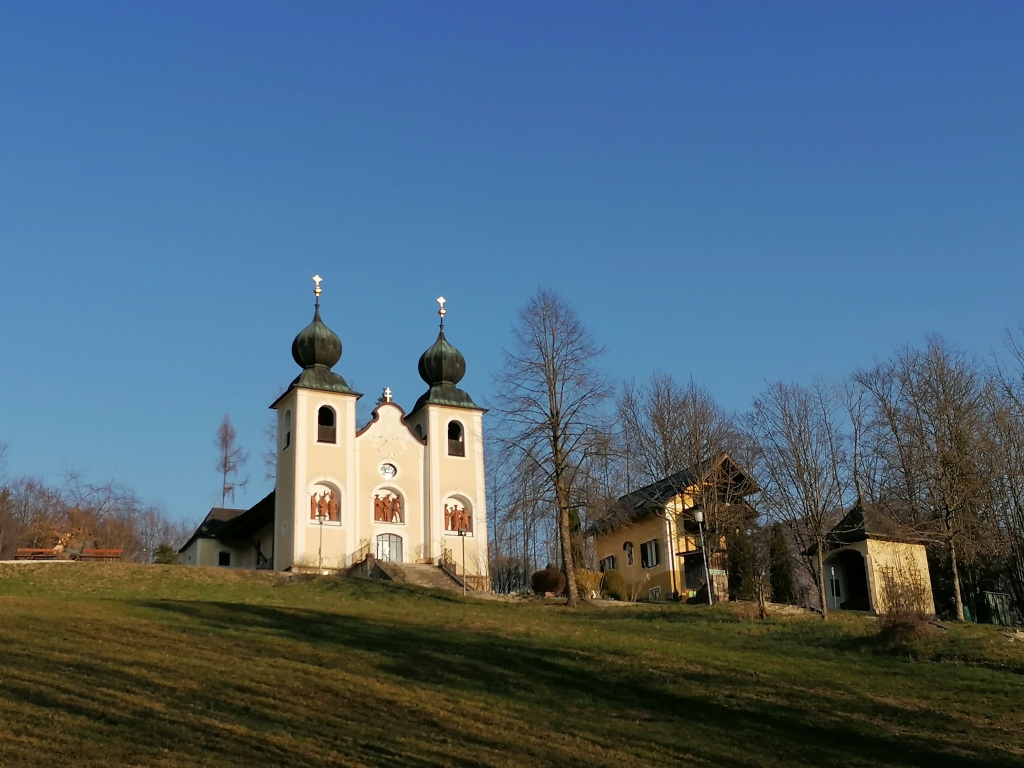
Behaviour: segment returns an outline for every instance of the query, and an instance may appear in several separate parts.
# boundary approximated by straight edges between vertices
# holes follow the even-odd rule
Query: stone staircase
[[[427,588],[431,588],[450,592],[462,594],[462,585],[435,565],[421,564],[404,564],[398,565],[391,563],[390,567],[400,571],[405,583]]]

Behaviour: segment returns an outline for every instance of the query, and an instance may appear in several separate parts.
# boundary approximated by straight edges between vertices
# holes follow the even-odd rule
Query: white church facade
[[[386,563],[443,563],[477,583],[487,578],[487,535],[482,410],[458,385],[467,370],[464,356],[446,340],[444,299],[439,299],[441,323],[437,340],[421,355],[418,372],[428,387],[407,415],[386,389],[367,424],[357,425],[356,402],[361,396],[334,369],[342,355],[341,340],[321,321],[318,278],[313,321],[294,338],[291,355],[302,371],[271,407],[277,412],[278,430],[276,490],[248,510],[213,509],[178,554],[183,564],[341,572],[371,556]]]

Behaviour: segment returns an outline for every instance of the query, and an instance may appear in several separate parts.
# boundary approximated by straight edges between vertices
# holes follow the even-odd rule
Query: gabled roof
[[[249,509],[225,522],[215,537],[222,541],[244,539],[251,537],[267,525],[273,523],[275,502],[275,491],[271,491],[268,495]]]
[[[179,550],[180,554],[196,540],[201,538],[212,539],[218,538],[221,531],[228,522],[247,511],[243,509],[227,508],[212,508],[199,526],[186,543]]]
[[[825,537],[825,550],[835,549],[869,539],[908,543],[924,543],[935,539],[936,534],[932,526],[914,527],[902,523],[895,517],[896,506],[888,502],[882,502],[877,504],[867,503],[859,499]]]
[[[722,452],[703,461],[699,467],[686,469],[621,496],[613,506],[611,511],[592,526],[591,533],[617,528],[662,510],[670,501],[687,489],[705,480],[718,469],[728,473],[736,488],[736,496],[741,498],[761,490],[755,480],[735,462],[728,453]]]

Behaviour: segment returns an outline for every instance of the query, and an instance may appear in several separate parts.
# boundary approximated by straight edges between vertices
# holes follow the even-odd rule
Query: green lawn
[[[1024,642],[1007,642],[996,628],[968,626],[933,631],[917,650],[927,661],[880,654],[873,622],[851,614],[829,623],[803,618],[763,622],[739,621],[726,605],[566,609],[552,605],[479,602],[372,581],[293,578],[277,574],[165,566],[83,564],[0,566],[0,766],[212,765],[585,766],[671,765],[688,762],[715,766],[888,765],[1024,766]]]

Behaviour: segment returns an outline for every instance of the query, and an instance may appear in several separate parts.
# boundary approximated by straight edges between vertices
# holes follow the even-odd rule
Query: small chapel
[[[182,564],[341,573],[371,558],[390,563],[442,564],[478,583],[487,579],[486,497],[482,419],[484,412],[459,385],[466,372],[466,358],[445,338],[445,298],[438,298],[440,327],[436,341],[419,357],[418,371],[427,388],[407,414],[392,398],[391,389],[385,389],[367,424],[357,425],[356,402],[362,395],[352,390],[336,368],[342,356],[342,341],[320,318],[321,277],[315,276],[313,320],[292,341],[292,356],[301,371],[270,407],[277,412],[278,431],[276,488],[248,510],[213,508],[178,554]]]

